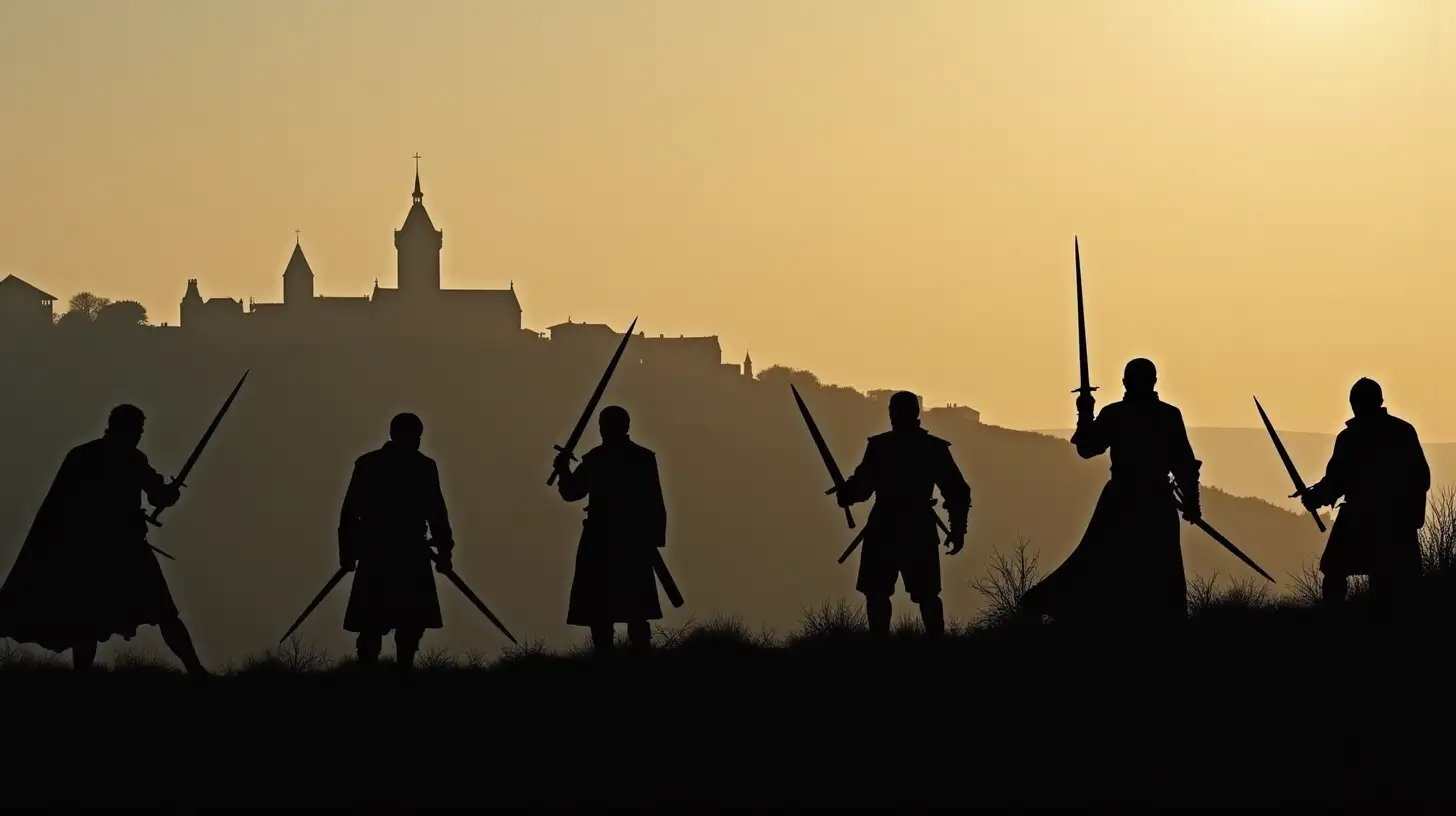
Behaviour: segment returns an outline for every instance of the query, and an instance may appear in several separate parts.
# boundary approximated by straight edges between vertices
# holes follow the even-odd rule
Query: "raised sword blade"
[[[790,387],[800,412],[807,426],[817,450],[831,478],[832,486],[828,493],[832,494],[840,490],[845,482],[841,472],[820,431],[809,410],[795,386],[791,382]],[[849,528],[853,529],[857,526],[850,508],[846,506],[843,510]]]
[[[554,447],[557,452],[566,454],[570,459],[575,460],[575,450],[581,439],[627,345],[633,334],[638,318],[634,317],[590,398],[585,409],[580,416],[565,445]],[[554,468],[547,482],[548,487],[554,485],[558,477],[558,473]]]
[[[250,372],[249,368],[242,376],[217,413],[201,438],[191,453],[188,459],[173,481],[176,486],[183,487],[188,476],[242,387]],[[147,518],[148,523],[158,527],[162,526],[158,519],[165,508],[155,508]]]
[[[1308,490],[1292,460],[1267,414],[1255,395],[1254,400],[1262,421],[1275,447],[1277,452],[1293,483],[1297,494],[1302,494]],[[1310,510],[1310,514],[1314,519],[1321,533],[1326,532],[1326,527],[1316,511]]]

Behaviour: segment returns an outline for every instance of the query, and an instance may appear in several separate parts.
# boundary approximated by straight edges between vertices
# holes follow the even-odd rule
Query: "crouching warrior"
[[[144,431],[145,415],[133,405],[119,405],[111,411],[104,436],[69,450],[40,508],[11,573],[0,591],[0,636],[35,644],[57,653],[70,649],[77,672],[91,668],[99,645],[117,634],[130,641],[142,625],[157,625],[166,643],[194,677],[207,677],[147,539],[147,523],[140,502],[142,494],[154,508],[166,508],[178,502],[179,488],[157,473],[138,447]]]
[[[927,636],[942,637],[945,627],[938,546],[940,542],[932,492],[938,486],[949,518],[948,554],[955,555],[963,549],[970,506],[970,490],[950,452],[950,443],[928,433],[920,425],[918,396],[904,391],[893,394],[888,405],[892,429],[870,438],[863,459],[836,494],[843,508],[876,497],[866,528],[856,589],[866,596],[866,611],[872,635],[883,635],[889,632],[892,611],[891,600],[899,577],[912,601],[919,605]]]
[[[405,413],[392,418],[389,439],[382,447],[358,457],[343,503],[338,533],[341,570],[356,572],[344,620],[344,630],[357,633],[357,651],[360,664],[375,664],[381,652],[383,636],[393,630],[399,668],[410,670],[425,629],[442,629],[442,615],[431,566],[432,559],[441,573],[452,568],[453,536],[435,461],[419,451],[424,426],[416,415]]]
[[[598,653],[613,649],[615,623],[627,623],[629,639],[634,649],[645,649],[651,643],[650,621],[662,619],[655,567],[666,541],[667,516],[655,453],[635,443],[629,436],[630,418],[625,409],[611,405],[598,414],[602,444],[583,455],[575,472],[570,469],[569,454],[561,453],[554,462],[560,497],[569,503],[591,497],[577,552],[567,618],[568,625],[588,627]]]

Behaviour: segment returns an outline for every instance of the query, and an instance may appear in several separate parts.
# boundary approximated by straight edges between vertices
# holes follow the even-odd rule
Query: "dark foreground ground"
[[[0,674],[6,756],[1,761],[7,806],[77,804],[220,806],[644,805],[911,806],[1415,804],[1454,801],[1451,658],[1445,604],[1394,630],[1374,630],[1357,610],[1341,617],[1296,606],[1228,604],[1203,609],[1177,639],[1116,641],[1055,635],[1050,628],[982,627],[934,645],[906,632],[879,646],[867,641],[847,612],[821,614],[787,644],[769,644],[723,622],[670,637],[657,652],[641,658],[555,657],[526,650],[488,666],[459,665],[436,656],[407,684],[388,672],[325,665],[297,646],[196,688],[173,672],[149,666],[118,667],[83,679],[13,657]]]

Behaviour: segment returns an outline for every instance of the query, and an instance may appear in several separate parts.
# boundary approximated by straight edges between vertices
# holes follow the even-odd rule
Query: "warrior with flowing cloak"
[[[650,621],[662,619],[654,564],[657,550],[666,546],[667,517],[655,452],[636,444],[629,436],[630,418],[625,409],[610,405],[599,413],[600,445],[583,455],[577,469],[571,471],[569,454],[561,453],[554,462],[559,496],[568,503],[590,498],[577,551],[567,619],[568,625],[588,627],[598,653],[612,650],[615,624],[625,622],[632,647],[641,650],[651,645]]]
[[[424,427],[417,415],[406,413],[395,416],[390,425],[390,439],[380,448],[357,458],[341,511],[338,532],[340,568],[355,573],[343,629],[357,634],[357,653],[360,664],[377,663],[384,636],[393,630],[399,668],[410,670],[425,630],[443,628],[442,614],[431,566],[442,573],[452,569],[453,535],[435,461],[419,451]]]
[[[1135,358],[1124,369],[1125,398],[1106,406],[1093,418],[1094,398],[1087,392],[1077,397],[1078,426],[1071,440],[1081,458],[1089,459],[1110,451],[1111,478],[1103,489],[1084,537],[1065,562],[1025,594],[1021,607],[1033,616],[1085,624],[1104,623],[1160,627],[1184,622],[1187,614],[1186,583],[1181,552],[1177,505],[1170,474],[1182,496],[1183,517],[1191,523],[1201,519],[1198,482],[1201,462],[1195,458],[1180,410],[1160,399],[1155,389],[1157,373],[1152,361]]]
[[[1419,533],[1425,522],[1427,494],[1431,486],[1431,472],[1416,431],[1411,424],[1387,413],[1380,384],[1363,377],[1352,386],[1349,398],[1353,416],[1338,436],[1323,479],[1297,495],[1311,512],[1343,500],[1320,562],[1324,600],[1333,605],[1345,600],[1349,575],[1369,575],[1371,599],[1380,614],[1402,599],[1422,572]]]
[[[120,405],[111,410],[104,436],[69,450],[40,508],[15,563],[0,592],[0,637],[37,645],[57,653],[70,649],[76,671],[87,671],[93,664],[98,646],[117,634],[129,641],[143,625],[157,625],[166,643],[193,677],[208,677],[148,542],[146,516],[141,504],[142,495],[155,508],[167,508],[179,500],[179,488],[155,471],[139,447],[146,416],[134,405]]]
[[[948,551],[951,556],[963,550],[971,501],[970,490],[950,452],[950,443],[930,434],[921,427],[919,397],[904,390],[893,395],[888,403],[892,430],[870,438],[860,465],[836,492],[841,508],[876,498],[866,526],[856,589],[866,597],[866,611],[871,633],[881,637],[889,632],[892,612],[891,600],[898,580],[903,580],[905,591],[920,608],[926,634],[934,639],[944,635],[945,623],[941,595],[940,541],[932,493],[938,487],[950,518]]]

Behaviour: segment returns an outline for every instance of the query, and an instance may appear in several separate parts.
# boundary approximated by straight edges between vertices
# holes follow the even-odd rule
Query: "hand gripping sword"
[[[1296,490],[1296,495],[1302,495],[1308,490],[1286,449],[1262,406],[1255,396],[1254,400],[1264,425],[1270,436],[1280,458],[1291,479]],[[1316,511],[1310,511],[1321,533],[1326,532],[1326,526]]]
[[[566,443],[553,449],[567,456],[571,461],[575,461],[574,451],[591,420],[593,414],[610,380],[628,342],[632,336],[638,318],[634,318],[613,356]],[[554,485],[559,475],[554,468],[547,482],[548,486]]]
[[[180,488],[186,486],[185,481],[188,476],[241,388],[248,375],[249,371],[245,371],[233,390],[226,400],[197,444],[183,467],[172,481],[173,485]],[[150,515],[146,517],[146,521],[156,527],[162,526],[158,519],[165,508],[155,508]]]
[[[845,481],[814,420],[796,388],[791,383],[791,390],[821,458],[829,473],[833,485],[825,494],[832,495],[843,488]],[[843,509],[849,529],[854,529],[856,525],[851,509],[845,506]]]
[[[1271,576],[1225,537],[1200,517],[1199,519],[1191,522],[1251,568],[1272,583],[1278,583]],[[1180,512],[1183,510],[1182,494],[1177,487],[1175,482],[1170,480],[1169,486],[1173,490],[1175,505]]]

